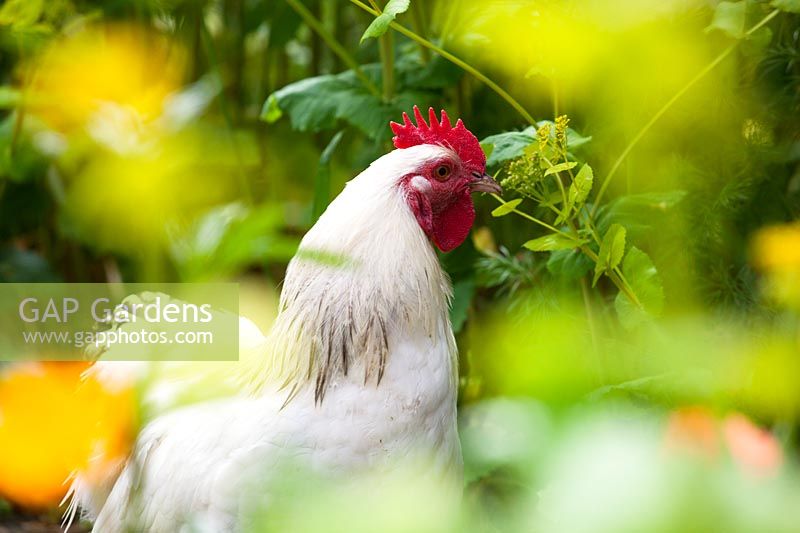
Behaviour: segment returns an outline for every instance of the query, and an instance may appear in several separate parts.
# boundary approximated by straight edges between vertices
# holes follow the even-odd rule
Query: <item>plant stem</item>
[[[414,41],[440,55],[469,73],[482,82],[495,92],[517,111],[528,123],[535,126],[536,122],[533,118],[522,105],[500,86],[478,70],[456,56],[431,42],[396,22],[392,22],[389,26]],[[380,13],[358,0],[350,0],[350,2],[374,16],[378,16]],[[293,2],[294,0],[286,0]]]
[[[551,225],[515,208],[512,212],[543,227],[570,239],[574,241],[574,237],[558,229]],[[498,195],[494,193],[490,193],[492,197],[502,204],[508,203]]]
[[[366,75],[352,56],[347,51],[313,15],[304,5],[297,0],[285,0],[298,14],[309,27],[317,33],[330,48],[355,75],[359,78],[370,93],[377,97],[381,98],[381,93],[379,89]]]
[[[423,8],[421,2],[414,2],[411,6],[412,23],[417,34],[424,38],[426,34],[425,22],[423,16]],[[429,63],[431,56],[428,48],[418,42],[418,44],[420,51],[420,55],[423,63]]]
[[[700,80],[730,55],[739,43],[734,42],[697,74],[682,88],[660,108],[632,139],[614,163],[605,178],[595,199],[592,215],[596,213],[603,195],[606,191],[611,181],[623,162],[633,149],[649,130],[670,108],[678,100]],[[745,33],[744,37],[749,36],[762,27],[780,13],[780,9],[775,9],[767,15]]]
[[[589,290],[588,282],[585,275],[580,278],[581,289],[590,337],[592,345],[592,349],[595,360],[595,365],[597,369],[598,377],[601,382],[604,381],[604,377],[603,366],[600,360],[600,354],[597,330],[593,307]]]
[[[382,78],[383,98],[384,102],[390,102],[394,95],[394,70],[393,33],[387,32],[379,38],[379,45],[382,68]]]

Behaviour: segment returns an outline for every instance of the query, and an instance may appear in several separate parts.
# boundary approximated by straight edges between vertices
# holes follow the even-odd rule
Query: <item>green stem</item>
[[[618,275],[616,271],[607,272],[607,275],[618,289],[626,295],[633,304],[640,308],[643,307],[639,299],[633,292],[624,278]],[[597,263],[599,258],[595,252],[586,246],[585,245],[581,247],[581,251],[594,262]]]
[[[587,279],[586,275],[580,278],[581,289],[590,337],[592,345],[592,349],[594,357],[594,362],[597,368],[598,376],[601,382],[604,381],[604,374],[602,365],[600,359],[600,354],[597,330],[593,307]]]
[[[394,65],[393,42],[393,33],[387,32],[379,38],[379,46],[382,69],[382,74],[383,98],[384,102],[390,102],[394,95]]]
[[[696,75],[657,111],[628,144],[612,166],[597,194],[592,211],[593,216],[596,212],[601,200],[611,181],[623,162],[633,149],[649,130],[670,108],[678,100],[700,80],[730,55],[739,43],[735,42],[728,47]],[[775,9],[745,33],[744,37],[749,36],[762,27],[780,13],[780,9]]]
[[[456,56],[431,42],[396,22],[391,22],[390,27],[409,38],[420,45],[429,49],[455,64],[472,75],[486,85],[495,92],[517,111],[528,123],[535,126],[536,122],[533,118],[522,105],[500,86],[478,70]],[[350,0],[350,2],[374,16],[378,16],[380,13],[358,0]]]
[[[553,226],[530,215],[517,209],[513,209],[512,212],[543,227],[570,239],[574,240],[574,237],[558,229]],[[498,195],[494,193],[490,193],[490,195],[502,204],[508,203]]]
[[[421,2],[414,2],[411,6],[412,23],[417,34],[424,38],[426,31],[425,24],[422,11],[423,9]],[[429,49],[420,43],[418,41],[418,45],[420,50],[420,55],[423,63],[428,63],[431,57]]]
[[[381,98],[381,93],[379,89],[366,75],[352,56],[347,51],[327,30],[302,3],[297,0],[285,0],[298,14],[308,26],[318,34],[329,47],[355,75],[359,78],[370,93],[377,97]]]

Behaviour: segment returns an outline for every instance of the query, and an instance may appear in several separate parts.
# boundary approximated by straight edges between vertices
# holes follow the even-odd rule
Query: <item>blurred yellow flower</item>
[[[765,280],[764,291],[767,296],[778,303],[792,307],[800,307],[800,223],[767,227],[759,231],[753,239],[752,248],[752,261],[766,276]]]
[[[186,56],[182,48],[175,43],[159,35],[134,26],[112,25],[92,28],[56,41],[34,62],[30,76],[29,93],[29,108],[52,128],[63,131],[87,125],[101,109],[109,104],[127,109],[143,121],[152,120],[161,114],[165,99],[180,87],[185,72]]]
[[[800,223],[768,227],[761,230],[755,237],[753,245],[753,256],[756,266],[763,270],[795,270],[800,272]]]

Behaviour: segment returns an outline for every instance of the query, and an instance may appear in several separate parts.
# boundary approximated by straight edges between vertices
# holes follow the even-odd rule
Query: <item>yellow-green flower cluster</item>
[[[509,163],[506,170],[506,176],[501,183],[504,189],[516,191],[522,195],[531,198],[536,198],[540,196],[535,185],[540,182],[544,177],[544,170],[541,163],[541,157],[539,151],[532,151],[532,152],[514,160]]]
[[[555,123],[555,135],[557,144],[560,149],[566,150],[567,142],[567,130],[569,122],[569,118],[565,115],[561,115],[556,118]]]

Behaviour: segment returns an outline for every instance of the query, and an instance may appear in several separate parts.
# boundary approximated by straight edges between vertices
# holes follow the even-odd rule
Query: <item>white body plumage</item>
[[[75,498],[84,508],[97,511],[96,532],[124,532],[127,524],[150,532],[174,532],[193,519],[215,531],[236,531],[241,517],[241,495],[267,485],[266,477],[288,458],[324,476],[348,475],[366,470],[379,471],[415,458],[428,463],[431,475],[456,481],[460,478],[461,456],[456,426],[457,363],[455,344],[448,316],[450,284],[429,241],[409,207],[398,181],[426,160],[442,156],[446,149],[426,144],[388,153],[351,181],[304,238],[297,257],[290,263],[281,299],[281,311],[255,364],[241,363],[249,394],[176,410],[152,421],[140,434],[133,457],[118,476],[110,493],[76,482]]]

